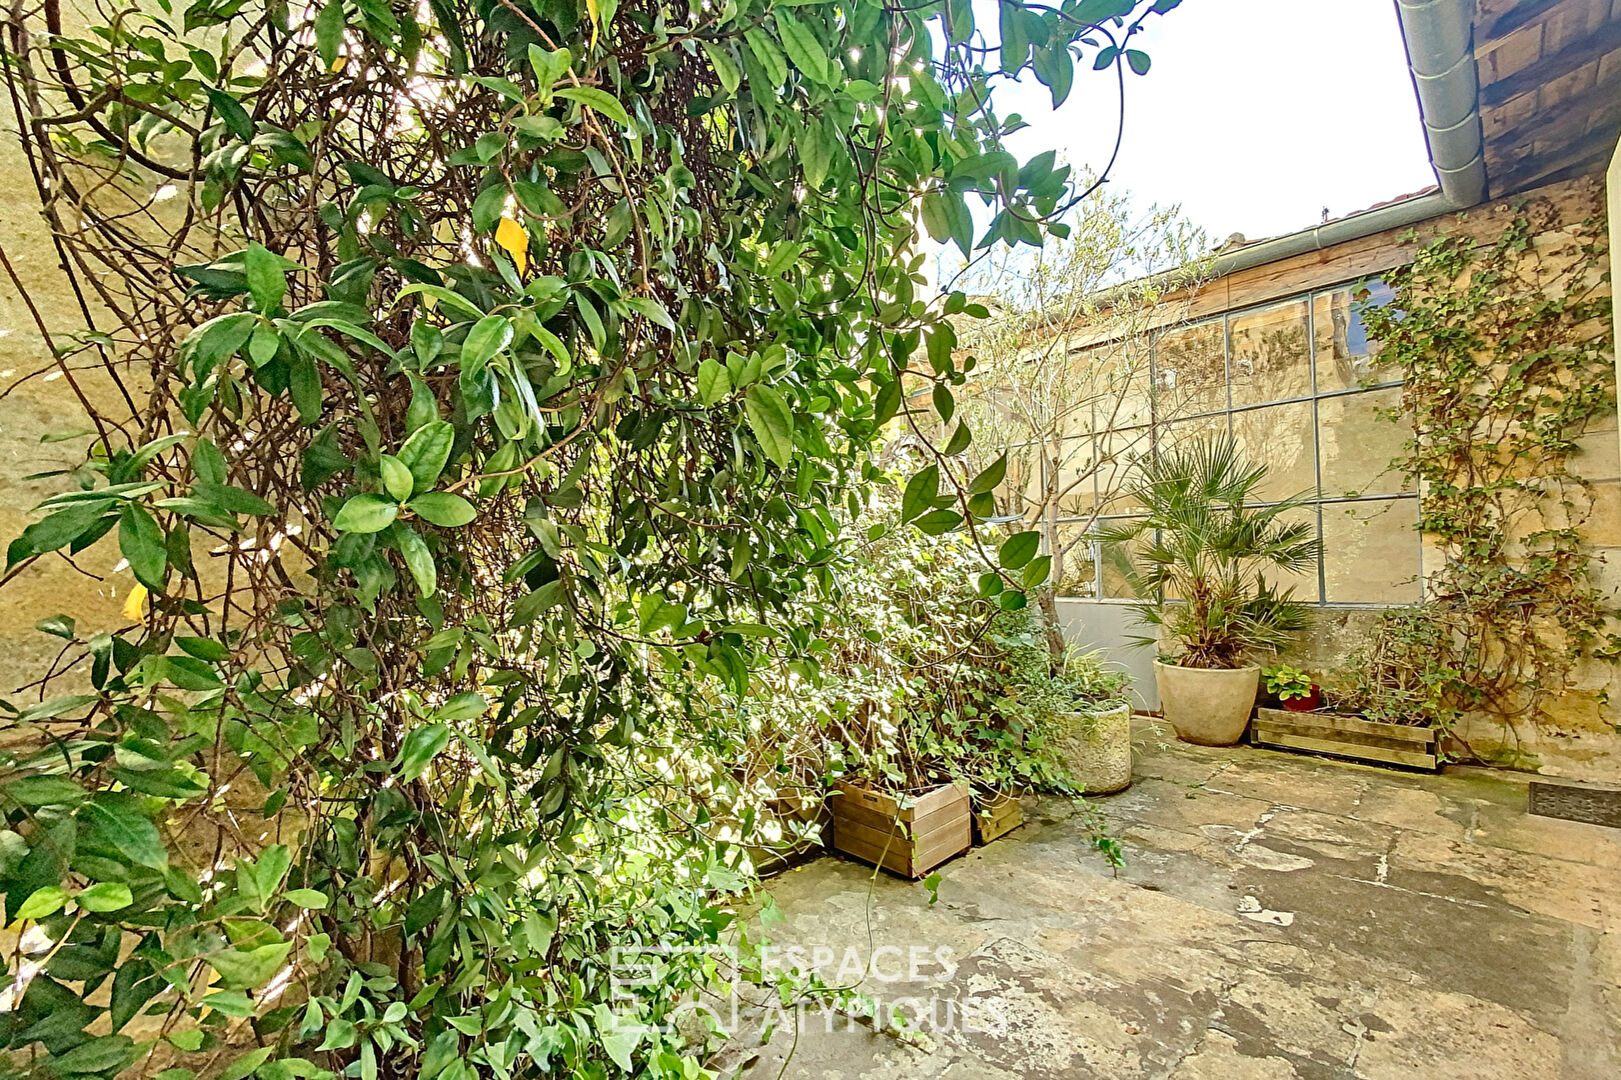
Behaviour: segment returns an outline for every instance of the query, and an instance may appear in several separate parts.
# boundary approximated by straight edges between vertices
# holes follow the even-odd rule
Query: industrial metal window
[[[1184,440],[1229,431],[1253,460],[1270,469],[1258,495],[1267,503],[1304,493],[1325,551],[1314,572],[1279,576],[1276,584],[1293,587],[1298,598],[1324,605],[1399,605],[1422,600],[1422,540],[1417,530],[1418,496],[1410,478],[1390,469],[1409,433],[1405,426],[1390,419],[1401,401],[1398,373],[1382,369],[1358,313],[1363,304],[1389,303],[1391,291],[1378,281],[1327,289],[1173,328],[1154,337],[1143,402],[1108,401],[1110,416],[1100,419],[1095,405],[1092,425],[1068,440],[1057,456],[1077,476],[1091,466],[1091,488],[1065,480],[1069,493],[1054,509],[1059,542],[1131,516],[1137,508],[1121,492],[1136,458]],[[1071,558],[1063,595],[1108,600],[1134,599],[1125,575],[1127,552],[1103,550],[1094,542],[1088,558]],[[1139,426],[1118,426],[1121,415],[1144,420]]]

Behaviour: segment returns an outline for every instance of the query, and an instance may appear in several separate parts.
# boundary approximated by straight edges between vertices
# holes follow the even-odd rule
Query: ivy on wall
[[[1460,234],[1443,235],[1421,249],[1412,263],[1385,276],[1395,293],[1392,303],[1362,310],[1369,334],[1380,346],[1379,365],[1405,379],[1402,403],[1393,417],[1411,423],[1413,434],[1392,467],[1414,477],[1421,490],[1420,530],[1446,555],[1441,566],[1426,565],[1425,619],[1439,624],[1450,652],[1433,660],[1445,683],[1437,697],[1449,712],[1475,712],[1508,723],[1541,717],[1549,700],[1567,688],[1579,658],[1614,655],[1621,643],[1589,562],[1586,533],[1594,508],[1594,490],[1577,470],[1581,436],[1616,407],[1611,343],[1608,247],[1602,218],[1562,225],[1553,202],[1540,197],[1515,204],[1511,223],[1491,242]]]

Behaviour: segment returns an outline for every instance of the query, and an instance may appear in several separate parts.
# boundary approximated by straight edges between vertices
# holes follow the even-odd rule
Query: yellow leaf
[[[592,47],[596,47],[598,35],[599,13],[597,0],[586,0],[586,6],[592,25]]]
[[[129,593],[123,608],[124,617],[132,621],[142,620],[149,589],[136,582]]]
[[[522,225],[510,217],[504,216],[500,219],[495,235],[496,242],[511,255],[520,275],[526,271],[529,235]]]
[[[338,73],[342,71],[346,65],[348,59],[346,55],[340,55],[335,57],[330,69],[330,73]]]

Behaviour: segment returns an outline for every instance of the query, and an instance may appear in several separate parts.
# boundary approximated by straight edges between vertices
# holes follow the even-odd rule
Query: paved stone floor
[[[1125,844],[1129,865],[1115,877],[1092,850],[1071,807],[1060,800],[1027,800],[1025,827],[944,867],[935,905],[925,888],[829,857],[777,878],[772,891],[788,922],[769,931],[776,941],[824,951],[820,971],[832,982],[859,972],[877,950],[866,990],[884,1001],[915,997],[940,1021],[936,1030],[901,1039],[839,1020],[830,1033],[821,1018],[792,1027],[734,1041],[719,1062],[737,1077],[809,1080],[1061,1080],[1065,1078],[1407,1078],[1615,1080],[1621,1072],[1621,831],[1526,816],[1523,780],[1470,770],[1439,776],[1414,775],[1249,748],[1207,749],[1166,741],[1140,729],[1135,784],[1120,795],[1095,800]]]

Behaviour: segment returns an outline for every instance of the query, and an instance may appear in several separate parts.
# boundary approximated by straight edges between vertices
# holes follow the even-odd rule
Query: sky
[[[1235,232],[1254,240],[1319,224],[1325,206],[1335,218],[1434,184],[1393,0],[1184,0],[1180,7],[1150,21],[1133,42],[1153,58],[1147,76],[1127,76],[1125,137],[1109,186],[1130,193],[1136,206],[1176,204],[1218,244]],[[996,107],[1004,114],[1017,110],[1031,126],[1007,141],[1021,160],[1052,147],[1069,163],[1101,171],[1113,146],[1118,113],[1112,73],[1078,71],[1071,97],[1054,113],[1048,91],[1026,73],[1027,86],[999,88]]]

